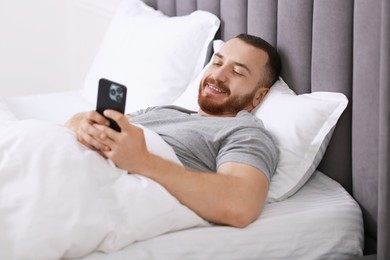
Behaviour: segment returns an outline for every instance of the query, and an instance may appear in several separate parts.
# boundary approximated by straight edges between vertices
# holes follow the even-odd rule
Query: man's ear
[[[268,92],[269,90],[269,88],[265,87],[260,87],[256,92],[256,93],[253,100],[252,104],[254,108],[258,106],[264,98]]]

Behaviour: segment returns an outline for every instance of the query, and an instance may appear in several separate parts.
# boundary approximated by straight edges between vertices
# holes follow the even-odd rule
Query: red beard
[[[223,82],[216,81],[208,77],[206,77],[201,83],[199,88],[198,99],[198,103],[201,109],[208,114],[215,115],[234,114],[234,115],[248,107],[251,103],[253,99],[256,90],[252,93],[247,94],[240,96],[232,96],[229,87],[222,83]],[[209,83],[216,86],[216,87],[224,92],[226,92],[222,94],[213,95],[203,94]]]

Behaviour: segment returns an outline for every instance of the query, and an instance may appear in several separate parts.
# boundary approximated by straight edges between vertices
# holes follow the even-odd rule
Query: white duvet
[[[79,257],[95,251],[111,252],[122,248],[138,240],[143,240],[172,231],[207,224],[203,219],[181,204],[162,187],[151,180],[138,175],[128,174],[123,170],[116,168],[112,162],[103,158],[97,153],[78,143],[72,132],[60,125],[34,120],[14,121],[0,109],[0,259],[56,259],[64,257]],[[145,130],[145,134],[148,147],[151,151],[178,162],[173,150],[155,133]]]

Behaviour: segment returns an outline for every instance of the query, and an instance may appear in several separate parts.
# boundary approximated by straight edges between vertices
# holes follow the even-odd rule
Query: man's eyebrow
[[[213,55],[216,56],[219,58],[223,59],[225,57],[223,55],[217,52]]]
[[[234,62],[234,65],[237,66],[241,67],[246,70],[250,75],[251,73],[251,71],[248,66],[242,63],[238,62]],[[221,54],[217,52],[214,55],[219,58],[222,59],[224,59],[224,56]]]

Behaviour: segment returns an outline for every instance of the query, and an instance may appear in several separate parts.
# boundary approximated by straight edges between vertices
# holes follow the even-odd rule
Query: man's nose
[[[225,66],[221,66],[217,68],[213,71],[213,78],[218,81],[225,83],[228,79],[228,68]]]

